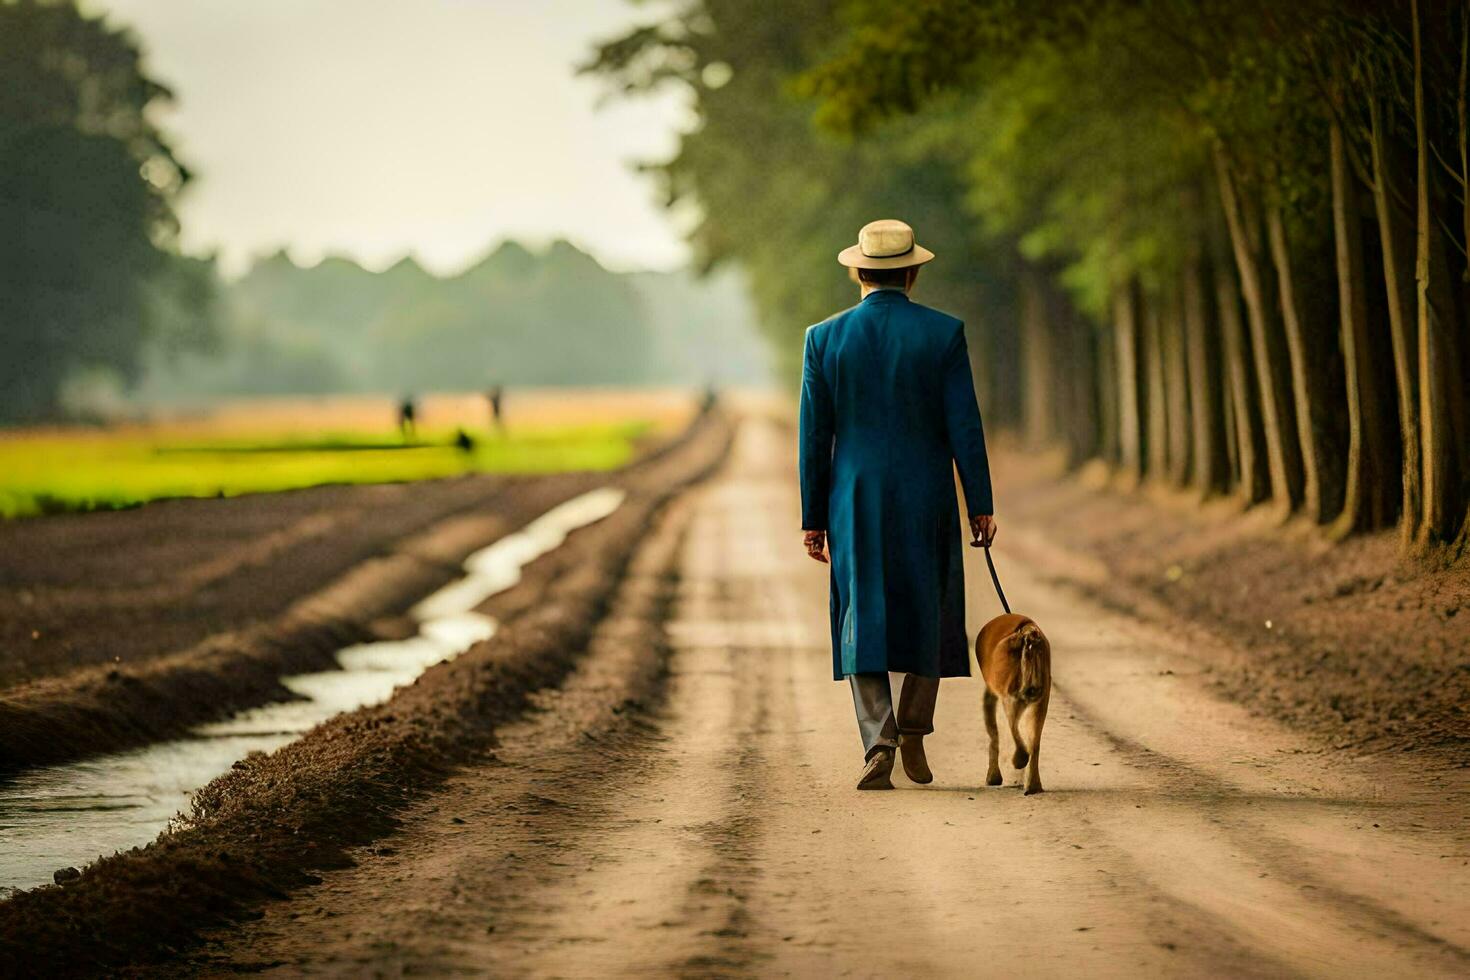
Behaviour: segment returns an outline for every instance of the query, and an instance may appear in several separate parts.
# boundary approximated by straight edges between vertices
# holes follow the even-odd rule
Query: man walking
[[[858,243],[839,253],[838,262],[856,271],[862,297],[859,305],[807,329],[800,411],[799,463],[804,545],[812,559],[830,564],[830,610],[835,679],[850,683],[866,760],[858,789],[890,789],[895,750],[901,752],[905,773],[917,783],[931,782],[922,737],[930,733],[940,677],[969,675],[961,531],[952,473],[959,469],[973,541],[988,545],[995,535],[989,467],[961,320],[909,300],[920,267],[935,255],[915,242],[912,228],[898,220],[880,220],[862,227]],[[896,715],[887,672],[905,674]]]

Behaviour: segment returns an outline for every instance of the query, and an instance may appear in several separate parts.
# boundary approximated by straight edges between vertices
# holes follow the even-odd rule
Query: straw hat
[[[893,219],[882,219],[865,224],[859,232],[858,243],[843,250],[838,256],[839,263],[850,268],[869,269],[897,269],[925,264],[934,258],[934,253],[916,244],[913,229],[906,223]]]

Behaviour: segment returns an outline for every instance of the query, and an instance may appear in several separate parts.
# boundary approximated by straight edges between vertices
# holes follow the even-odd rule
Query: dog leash
[[[997,594],[1005,613],[1010,614],[1011,610],[1004,593],[992,558],[990,545],[975,545],[983,548],[990,575]]]

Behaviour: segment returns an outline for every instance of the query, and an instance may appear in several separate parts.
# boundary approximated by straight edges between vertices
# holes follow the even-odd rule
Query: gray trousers
[[[888,672],[846,674],[851,686],[858,723],[866,757],[871,757],[876,749],[882,747],[897,748],[899,734],[925,735],[933,732],[933,717],[940,679],[911,674],[904,675],[898,709],[895,715]]]

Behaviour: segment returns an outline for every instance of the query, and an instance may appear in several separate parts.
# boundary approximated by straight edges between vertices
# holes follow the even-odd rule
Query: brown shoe
[[[927,762],[922,735],[906,735],[900,735],[900,751],[904,771],[908,778],[917,784],[927,784],[933,781],[933,775]]]
[[[858,790],[892,790],[891,773],[894,763],[894,750],[889,747],[879,747],[868,760],[863,773],[857,785]]]

